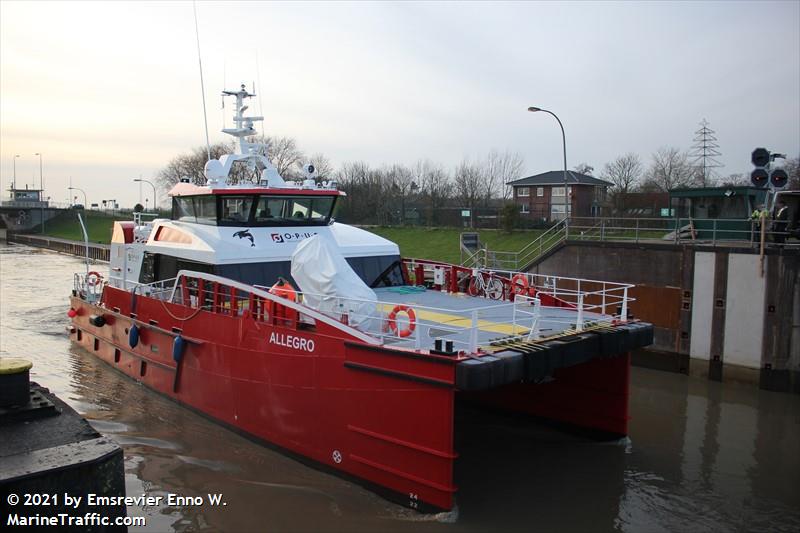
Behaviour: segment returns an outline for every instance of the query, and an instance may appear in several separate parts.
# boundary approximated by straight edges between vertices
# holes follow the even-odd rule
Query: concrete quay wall
[[[568,242],[565,246],[529,270],[538,274],[568,276],[637,284],[630,294],[637,299],[631,306],[634,315],[655,325],[655,339],[652,348],[635,353],[634,364],[705,376],[716,381],[742,381],[758,384],[762,389],[800,393],[800,251],[777,248],[767,249],[762,278],[760,255],[747,248],[649,243],[600,242]]]
[[[14,242],[31,246],[44,248],[63,253],[83,257],[87,256],[87,245],[83,242],[37,235],[20,234],[12,233],[7,236],[9,242]],[[88,243],[88,254],[90,259],[109,262],[110,258],[110,246],[105,244]]]

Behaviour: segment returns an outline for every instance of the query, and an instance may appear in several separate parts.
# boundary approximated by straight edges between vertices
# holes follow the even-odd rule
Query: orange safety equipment
[[[293,302],[297,302],[297,296],[296,291],[292,285],[289,282],[282,278],[279,278],[277,282],[270,288],[269,293],[285,298]]]
[[[414,309],[402,304],[395,306],[388,317],[389,328],[397,335],[402,338],[408,337],[414,332],[416,325],[416,315]],[[405,312],[408,317],[408,327],[398,331],[398,327],[396,319],[399,312]]]

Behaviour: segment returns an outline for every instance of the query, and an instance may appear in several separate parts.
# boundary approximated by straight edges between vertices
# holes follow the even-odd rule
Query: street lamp
[[[41,233],[44,234],[45,230],[44,201],[43,177],[42,164],[42,154],[40,153],[33,154],[39,157],[40,167],[40,191],[39,198],[41,210],[40,212],[41,218]]]
[[[20,157],[20,155],[16,154],[18,155],[14,155],[13,160],[13,178],[12,189],[16,189],[16,159]]]
[[[76,190],[82,193],[83,193],[84,199],[84,209],[88,209],[88,202],[86,193],[82,189],[75,187],[70,186],[69,188],[68,186],[68,190]]]
[[[156,202],[156,189],[154,184],[150,181],[145,179],[137,178],[132,181],[137,182],[142,182],[150,184],[153,189],[154,197],[153,209],[156,210],[157,203]]]
[[[40,185],[41,193],[40,200],[42,196],[43,198],[43,190],[44,192],[43,186],[42,155],[41,153],[37,153],[33,155],[40,157],[39,158],[40,166]]]
[[[565,206],[565,218],[569,219],[570,207],[570,200],[568,190],[567,167],[566,144],[565,135],[563,125],[555,113],[548,110],[533,106],[527,108],[529,112],[544,112],[553,116],[557,121],[561,129],[562,134],[563,156],[563,178],[564,184]]]

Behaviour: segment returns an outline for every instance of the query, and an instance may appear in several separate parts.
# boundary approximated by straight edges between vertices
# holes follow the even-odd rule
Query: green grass
[[[454,263],[460,262],[459,236],[462,231],[470,231],[455,228],[393,227],[371,227],[367,230],[397,243],[403,256],[435,260]],[[478,230],[481,242],[487,245],[490,250],[517,252],[541,234],[541,230],[518,230],[510,235],[498,230]],[[114,220],[127,220],[130,215],[124,214],[113,217],[104,213],[89,211],[81,211],[87,227],[90,242],[103,243],[110,242]],[[82,241],[83,237],[75,211],[66,211],[45,223],[46,235],[61,238]]]
[[[95,243],[109,243],[111,238],[114,220],[126,220],[131,216],[126,214],[115,217],[104,213],[86,210],[81,211],[75,210],[66,210],[53,218],[45,222],[45,235],[60,238],[79,241],[83,241],[83,234],[77,217],[77,213],[81,214],[86,225],[89,241]],[[39,232],[39,227],[33,230],[34,234]]]
[[[459,235],[464,231],[471,231],[452,228],[428,228],[370,227],[368,230],[399,244],[402,256],[435,260],[452,263],[459,263],[461,257],[459,245]],[[487,245],[490,250],[517,252],[541,234],[542,230],[518,230],[510,235],[498,230],[478,230],[481,242]]]

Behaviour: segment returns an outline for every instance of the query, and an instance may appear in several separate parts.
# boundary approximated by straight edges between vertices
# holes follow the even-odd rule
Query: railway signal
[[[785,159],[785,154],[776,153],[772,153],[765,148],[756,148],[751,155],[751,162],[756,167],[751,173],[751,181],[755,187],[764,187],[770,184],[773,189],[780,189],[786,186],[788,182],[788,175],[783,168],[770,168],[772,163],[777,158]]]
[[[770,182],[773,187],[777,189],[780,189],[786,186],[788,182],[788,175],[786,171],[782,168],[776,168],[771,171],[770,176]]]
[[[756,167],[751,173],[751,181],[755,187],[763,187],[767,185],[769,181],[769,173],[768,171],[770,159],[770,152],[764,148],[756,148],[751,155],[751,162]]]

